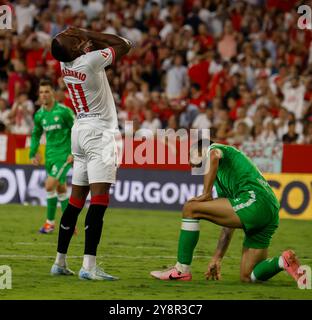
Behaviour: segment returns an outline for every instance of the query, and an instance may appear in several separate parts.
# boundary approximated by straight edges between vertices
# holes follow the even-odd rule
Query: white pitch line
[[[145,246],[139,245],[141,246],[135,246],[119,244],[109,244],[110,246],[124,248],[129,248],[129,247],[137,249],[164,249],[167,247],[163,246]],[[43,242],[16,242],[12,245],[32,246],[51,246],[51,243]],[[85,245],[82,243],[80,244],[71,244],[71,246],[75,246],[80,247]]]
[[[113,258],[128,259],[132,260],[137,259],[152,259],[150,258],[157,259],[176,259],[176,255],[172,256],[151,255],[137,256],[116,255],[110,254],[106,254],[108,255],[98,255],[97,258],[105,259],[108,258]],[[1,258],[14,259],[35,259],[33,260],[40,259],[54,259],[55,255],[23,255],[11,254],[13,255],[6,254],[0,255],[0,260]],[[212,256],[206,255],[195,255],[194,258],[203,258],[208,259],[212,258]],[[81,256],[67,256],[68,259],[79,259],[83,258],[82,254]],[[231,256],[229,257],[224,257],[227,259],[232,259],[239,260],[242,258],[238,256]],[[302,261],[311,260],[311,258],[301,258],[300,260]]]
[[[133,260],[134,259],[149,259],[154,258],[169,259],[173,259],[177,257],[175,256],[158,256],[154,255],[148,256],[133,256],[117,255],[113,255],[107,254],[109,255],[100,255],[96,257],[99,258],[114,258],[129,259]],[[0,260],[1,258],[14,259],[35,259],[33,260],[40,259],[54,259],[55,255],[52,256],[48,255],[45,256],[41,255],[7,255],[3,254],[5,255],[0,255]],[[79,259],[83,258],[83,256],[67,256],[68,259]]]
[[[30,246],[38,246],[36,245],[45,246],[51,246],[51,243],[45,242],[17,242],[13,243],[13,245]],[[83,244],[78,244],[72,243],[71,246],[83,246]]]

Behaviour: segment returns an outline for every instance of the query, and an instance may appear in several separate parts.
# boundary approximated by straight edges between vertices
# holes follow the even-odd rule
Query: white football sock
[[[96,266],[96,256],[92,255],[84,255],[83,260],[83,268],[87,270],[91,270],[92,268]]]
[[[182,264],[178,262],[177,262],[175,266],[175,267],[179,272],[186,273],[190,272],[190,265]]]
[[[56,264],[62,267],[66,266],[66,254],[61,253],[57,252],[55,263]]]

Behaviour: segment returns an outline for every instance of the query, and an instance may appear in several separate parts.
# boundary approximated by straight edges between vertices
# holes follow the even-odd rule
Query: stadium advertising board
[[[118,173],[118,179],[116,184],[111,190],[110,206],[115,207],[174,210],[180,210],[186,200],[196,195],[201,194],[203,188],[201,176],[192,176],[188,171],[145,170],[141,169],[120,169]],[[31,166],[10,166],[2,165],[0,169],[0,204],[11,203],[46,205],[44,182],[46,174],[44,168],[35,168]],[[281,204],[280,217],[285,218],[312,220],[312,205],[311,196],[312,174],[266,174],[265,176],[269,181]],[[68,176],[69,183],[71,180],[71,170]]]
[[[269,182],[281,204],[280,217],[285,218],[308,220],[312,220],[312,174],[266,174],[265,177]]]

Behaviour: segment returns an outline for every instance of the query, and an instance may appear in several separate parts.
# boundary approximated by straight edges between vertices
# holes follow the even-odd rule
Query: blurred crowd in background
[[[71,102],[60,72],[59,64],[50,54],[50,43],[53,36],[70,26],[74,26],[123,36],[134,42],[134,48],[115,65],[106,69],[118,111],[120,129],[124,131],[124,120],[132,120],[136,131],[141,128],[153,130],[187,128],[210,129],[212,138],[221,143],[238,144],[246,141],[312,144],[312,30],[299,30],[297,8],[304,1],[260,0],[232,1],[228,0],[128,0],[49,0],[21,0],[16,1],[0,1],[11,6],[13,11],[13,30],[0,30],[0,132],[9,132],[17,134],[30,134],[33,126],[33,114],[40,106],[38,99],[38,86],[41,79],[48,78],[55,84],[57,100],[72,108]]]

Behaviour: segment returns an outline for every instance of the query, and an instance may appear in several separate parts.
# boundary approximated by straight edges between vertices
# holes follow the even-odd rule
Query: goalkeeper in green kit
[[[38,151],[41,136],[45,131],[46,137],[45,166],[47,173],[47,178],[45,182],[45,188],[47,192],[47,219],[43,226],[38,232],[45,234],[53,232],[55,225],[55,218],[58,200],[60,200],[62,212],[66,209],[68,202],[66,179],[67,174],[72,165],[73,159],[71,152],[71,129],[73,125],[75,116],[73,111],[69,108],[55,101],[53,87],[51,82],[47,80],[41,80],[39,88],[39,97],[41,104],[41,108],[35,113],[34,120],[34,127],[32,133],[30,151],[29,157],[34,165],[39,165],[40,157]]]
[[[268,249],[272,237],[278,227],[279,221],[279,211],[280,205],[271,188],[258,169],[245,154],[233,147],[215,143],[204,145],[205,141],[199,140],[195,147],[191,147],[190,162],[192,167],[206,168],[204,175],[204,189],[203,194],[186,202],[183,208],[181,228],[178,249],[177,261],[176,265],[165,270],[151,272],[152,277],[162,280],[188,281],[192,280],[191,267],[193,253],[199,238],[199,220],[204,219],[223,227],[214,255],[205,274],[207,279],[221,280],[221,263],[228,247],[235,229],[243,229],[245,234],[242,251],[240,274],[241,281],[246,282],[266,281],[281,271],[284,270],[297,281],[300,277],[299,270],[300,265],[293,250],[286,250],[278,256],[268,259]],[[214,185],[218,194],[218,198],[214,199],[211,194]]]

